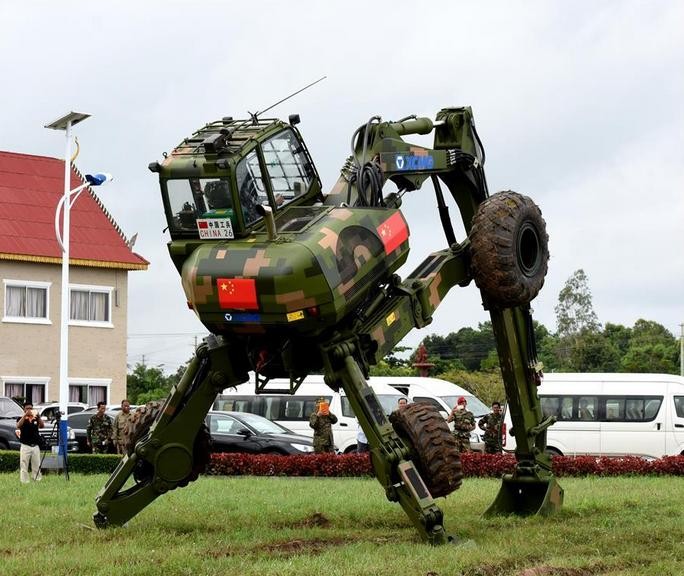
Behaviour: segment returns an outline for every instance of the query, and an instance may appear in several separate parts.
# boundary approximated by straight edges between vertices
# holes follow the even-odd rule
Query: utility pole
[[[681,323],[680,326],[681,331],[680,338],[680,375],[684,377],[684,323]]]

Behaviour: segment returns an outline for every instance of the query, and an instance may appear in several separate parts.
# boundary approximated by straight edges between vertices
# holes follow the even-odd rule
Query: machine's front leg
[[[210,440],[207,432],[203,429],[205,417],[218,392],[227,387],[247,381],[248,377],[244,358],[232,354],[229,345],[219,338],[210,337],[198,349],[186,372],[177,386],[173,388],[148,430],[138,430],[139,440],[131,454],[124,457],[96,498],[98,512],[94,514],[94,521],[97,527],[118,526],[124,524],[160,495],[172,489],[186,485],[200,474],[208,462]],[[134,485],[126,487],[132,475]]]
[[[454,539],[446,534],[443,525],[443,513],[435,503],[433,497],[444,496],[460,486],[462,475],[460,461],[453,438],[441,415],[426,405],[412,405],[403,410],[401,415],[394,413],[390,418],[404,434],[400,435],[391,424],[374,392],[368,385],[354,356],[356,348],[351,341],[333,346],[328,352],[326,380],[333,388],[342,387],[368,439],[375,476],[384,488],[389,501],[398,501],[424,540],[434,545],[445,543]],[[428,444],[438,436],[438,442],[443,448],[443,458],[432,458],[421,442]],[[424,429],[411,431],[413,421],[420,421]],[[422,477],[419,468],[428,476]]]
[[[486,514],[512,514],[527,515],[536,514],[547,515],[559,510],[563,500],[563,491],[552,472],[550,457],[545,452],[547,427],[554,423],[552,418],[543,419],[537,391],[541,371],[537,364],[532,321],[529,306],[490,310],[512,424],[512,432],[516,440],[516,468],[513,474],[504,476],[500,492]]]

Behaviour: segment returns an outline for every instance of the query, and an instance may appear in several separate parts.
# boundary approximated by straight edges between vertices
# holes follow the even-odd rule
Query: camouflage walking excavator
[[[256,116],[240,121],[227,117],[202,127],[149,169],[158,174],[170,234],[169,253],[181,277],[188,305],[211,332],[164,403],[151,404],[136,413],[130,433],[134,446],[97,496],[96,526],[122,525],[163,493],[195,480],[209,462],[210,439],[203,422],[218,392],[254,377],[257,392],[293,393],[308,374],[322,372],[331,389],[343,388],[369,441],[374,472],[388,499],[401,505],[425,541],[437,545],[448,541],[442,512],[433,499],[449,494],[461,485],[462,471],[455,443],[442,417],[425,404],[417,404],[387,417],[366,380],[370,368],[392,350],[411,329],[428,325],[436,308],[453,286],[467,286],[473,279],[491,316],[516,439],[517,469],[507,477],[489,513],[548,514],[562,505],[562,491],[552,474],[545,446],[550,419],[543,419],[536,390],[540,378],[529,303],[541,289],[547,269],[548,239],[540,210],[529,198],[509,191],[489,196],[483,168],[485,153],[476,132],[470,108],[444,108],[434,120],[412,116],[391,123],[374,116],[352,136],[352,151],[334,188],[326,195],[293,115],[288,122]],[[400,208],[403,193],[421,189],[428,178],[432,183],[447,248],[430,255],[404,281],[396,274],[409,252],[409,229]],[[467,237],[457,241],[442,186],[447,188],[460,212]],[[434,133],[433,149],[404,142],[404,135]],[[268,385],[272,378],[289,378],[289,388],[274,390]],[[397,188],[390,193],[382,190],[389,179]]]

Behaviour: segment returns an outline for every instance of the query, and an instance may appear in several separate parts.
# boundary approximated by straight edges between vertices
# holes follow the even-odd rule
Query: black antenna
[[[253,122],[257,122],[256,121],[259,115],[264,113],[285,101],[327,78],[327,76],[324,76],[302,88],[282,99],[265,109],[261,111],[254,113],[248,112]]]

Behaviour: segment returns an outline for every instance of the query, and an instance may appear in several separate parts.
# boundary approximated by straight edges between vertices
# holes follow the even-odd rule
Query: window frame
[[[22,397],[26,398],[26,386],[42,386],[44,396],[42,402],[46,402],[48,398],[50,377],[34,377],[30,376],[2,375],[0,378],[0,383],[3,396],[12,397],[7,392],[7,385],[22,385],[23,389]],[[35,403],[40,403],[32,399],[31,401]]]
[[[4,295],[4,302],[2,322],[13,323],[36,324],[51,325],[50,314],[50,294],[51,282],[28,280],[3,279]],[[27,288],[41,289],[45,290],[45,317],[16,316],[11,316],[7,314],[8,299],[7,292],[8,287],[29,289]]]
[[[275,202],[277,195],[282,195],[283,199],[282,206],[276,206],[279,208],[288,204],[294,200],[307,194],[315,180],[309,157],[302,146],[302,141],[291,127],[287,127],[271,135],[262,141],[259,146],[259,151],[262,168],[262,173],[266,173],[269,190]],[[287,133],[297,143],[300,148],[298,152],[289,148],[288,151],[294,160],[293,164],[284,164],[279,152],[274,149],[268,150],[266,145]],[[274,180],[293,180],[293,186],[287,189],[288,193],[275,189]],[[297,166],[297,177],[285,173],[284,166]],[[284,171],[282,176],[272,174],[268,166],[279,167]],[[298,193],[295,191],[294,184],[300,178],[304,187]],[[267,154],[275,154],[278,162],[268,162]]]
[[[79,402],[87,404],[89,406],[95,405],[95,403],[91,401],[91,395],[90,388],[95,387],[106,388],[106,394],[105,403],[110,405],[112,378],[68,378],[69,396],[69,402]],[[80,388],[86,387],[86,398],[84,399],[80,397],[74,401],[71,397],[71,387]]]
[[[115,288],[110,286],[94,285],[69,284],[69,320],[68,324],[71,326],[79,326],[105,328],[115,328],[112,319],[112,296]],[[71,315],[73,292],[88,292],[89,296],[93,293],[100,294],[107,294],[107,314],[108,320],[104,321],[91,320],[73,319]],[[89,302],[89,316],[90,314],[90,300]]]
[[[551,394],[539,394],[544,417],[551,416],[544,408],[550,405],[552,400],[556,401],[556,412],[557,422],[587,423],[591,422],[614,423],[646,423],[655,421],[662,408],[666,396],[657,394],[630,395],[624,394],[569,394],[565,393]],[[593,420],[580,420],[579,415],[579,401],[583,398],[596,398],[593,409],[594,415]],[[640,418],[630,417],[626,409],[638,402],[642,403],[643,409]],[[572,418],[562,418],[562,406],[565,399],[572,399]],[[655,413],[650,417],[646,418],[646,406],[648,402],[656,400],[660,403]],[[609,417],[609,408],[618,410],[614,417]]]

